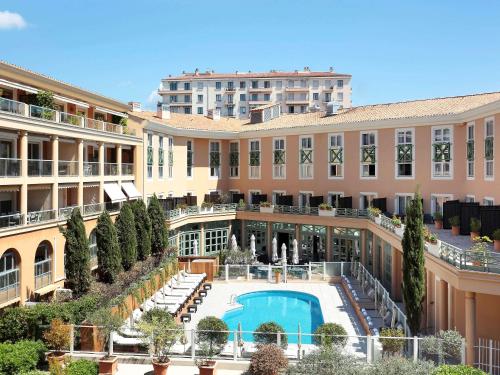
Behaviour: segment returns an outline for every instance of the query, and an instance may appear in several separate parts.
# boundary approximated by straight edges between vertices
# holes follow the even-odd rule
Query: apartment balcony
[[[52,176],[53,174],[52,165],[53,161],[51,160],[28,159],[28,176],[33,177],[43,177]]]
[[[24,115],[25,111],[24,107],[26,107],[24,103],[19,102],[4,98],[0,98],[0,111],[4,112],[8,112],[14,114],[20,115]]]
[[[60,122],[66,124],[80,127],[84,127],[84,121],[85,119],[81,116],[79,116],[63,112],[60,112]]]
[[[248,90],[249,93],[255,92],[255,93],[259,92],[264,93],[271,93],[273,89],[271,87],[267,88],[263,87],[257,87],[255,88],[249,87]]]
[[[83,216],[88,216],[100,214],[103,210],[104,212],[104,204],[102,203],[93,203],[95,204],[91,204],[85,205],[83,207]]]
[[[292,100],[287,100],[286,99],[285,104],[290,105],[307,105],[309,104],[309,100],[307,99],[294,99]]]
[[[56,219],[57,211],[55,210],[43,210],[41,211],[32,211],[27,213],[26,223],[29,225],[32,224],[37,224],[52,221]]]
[[[73,206],[62,207],[64,208],[59,208],[59,212],[58,217],[60,220],[64,220],[68,219],[71,215],[74,209],[80,207],[77,205],[71,205]]]
[[[117,176],[119,171],[118,164],[116,163],[104,163],[104,175],[107,176]]]
[[[251,100],[251,98],[248,102],[249,105],[265,105],[270,103],[270,99],[269,101],[263,100]]]
[[[12,158],[0,158],[0,177],[19,177],[21,173],[21,161],[20,159]]]
[[[285,90],[287,92],[309,92],[309,87],[286,87]]]
[[[122,163],[121,166],[121,174],[124,176],[129,176],[133,175],[134,171],[134,167],[133,163]]]
[[[78,161],[68,161],[60,160],[58,164],[58,175],[61,177],[74,177],[79,175],[78,172]]]
[[[24,215],[23,215],[19,213],[16,213],[12,214],[0,216],[0,228],[5,228],[14,227],[18,226],[23,225],[24,221]]]
[[[192,101],[176,101],[178,102],[172,102],[168,104],[171,106],[190,106],[192,105]]]
[[[228,93],[232,93],[236,92],[236,88],[234,87],[228,87],[224,90]]]
[[[98,176],[100,175],[100,171],[99,162],[84,162],[83,169],[84,175],[85,177]]]

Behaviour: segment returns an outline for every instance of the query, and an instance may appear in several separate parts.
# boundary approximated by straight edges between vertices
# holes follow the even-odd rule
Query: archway
[[[34,271],[35,281],[35,290],[40,289],[52,283],[53,265],[53,251],[51,243],[46,240],[40,243],[37,248],[35,255]]]
[[[18,297],[20,292],[20,266],[21,260],[18,250],[11,248],[5,251],[0,258],[0,303],[4,303]]]

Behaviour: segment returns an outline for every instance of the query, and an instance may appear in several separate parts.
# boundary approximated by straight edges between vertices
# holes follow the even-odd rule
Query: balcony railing
[[[4,215],[0,216],[0,228],[14,227],[15,226],[23,225],[24,221],[24,215],[23,215],[19,213],[14,213],[16,214]]]
[[[118,164],[116,163],[104,163],[104,175],[107,176],[114,176],[118,175]]]
[[[78,176],[78,161],[68,161],[60,160],[58,166],[58,175],[61,176]]]
[[[59,209],[59,220],[65,220],[69,218],[75,208],[80,207],[77,205],[72,205],[74,206],[70,206],[64,207]]]
[[[83,214],[84,216],[88,216],[97,214],[101,213],[104,209],[104,204],[102,203],[97,203],[93,204],[83,205]]]
[[[38,106],[34,105],[29,105],[30,112],[29,110],[30,117],[37,118],[50,121],[56,121],[57,119],[57,111],[52,109]]]
[[[101,163],[97,162],[84,162],[84,167],[83,165],[84,171],[84,176],[99,176],[99,164]]]
[[[133,175],[134,170],[134,166],[133,163],[122,163],[121,166],[121,174],[124,175]]]
[[[55,220],[56,216],[56,210],[44,210],[42,211],[36,211],[28,212],[27,215],[27,224],[34,224],[41,223],[53,220]]]
[[[104,204],[106,211],[111,212],[116,212],[120,210],[122,206],[122,202],[114,202],[116,203],[111,202],[107,202]]]
[[[53,175],[52,166],[52,160],[51,160],[28,159],[28,176],[51,176]]]
[[[185,208],[178,208],[173,210],[169,210],[165,212],[167,220],[171,220],[177,218],[177,217],[198,215],[203,214],[208,214],[228,212],[236,212],[237,204],[216,204],[211,207],[207,208],[203,208],[196,206],[189,206]]]
[[[25,104],[23,103],[8,99],[4,98],[0,98],[0,111],[7,112],[19,115],[24,115],[25,111]]]
[[[60,122],[63,123],[80,127],[83,127],[84,122],[84,118],[80,116],[63,112],[60,112]]]
[[[0,283],[3,287],[0,288],[0,303],[7,302],[18,297],[19,297],[19,269],[14,269],[5,273],[0,276]]]
[[[0,177],[16,177],[20,176],[21,170],[21,161],[20,159],[10,158],[0,158]]]
[[[53,259],[49,258],[39,262],[34,263],[35,285],[35,290],[40,289],[52,283],[52,274],[51,270],[52,260]]]

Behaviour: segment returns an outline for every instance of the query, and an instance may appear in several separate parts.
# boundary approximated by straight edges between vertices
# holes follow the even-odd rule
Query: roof
[[[251,124],[249,119],[242,120],[222,117],[217,121],[201,115],[190,115],[171,113],[171,119],[159,119],[154,112],[131,112],[130,114],[144,119],[153,121],[181,129],[235,132],[245,132],[277,129],[306,127],[312,125],[345,125],[388,120],[428,118],[450,115],[456,115],[496,102],[500,102],[500,92],[493,92],[463,96],[449,97],[361,106],[340,110],[334,115],[328,115],[324,112],[313,112],[302,114],[285,114],[263,123]]]
[[[270,72],[248,72],[226,73],[201,72],[197,73],[185,73],[179,76],[166,77],[164,80],[195,80],[218,79],[232,79],[267,78],[301,78],[324,77],[326,78],[331,77],[337,78],[342,77],[348,78],[352,77],[351,75],[327,71],[295,71],[291,72],[279,71],[274,71]]]

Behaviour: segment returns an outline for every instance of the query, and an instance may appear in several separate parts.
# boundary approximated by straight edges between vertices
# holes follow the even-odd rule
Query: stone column
[[[455,299],[454,297],[455,289],[452,285],[448,283],[448,329],[454,329],[455,327],[455,320],[454,322],[455,315],[454,317],[455,311]]]
[[[439,313],[438,326],[439,330],[448,330],[448,284],[445,280],[441,279],[439,281],[439,298],[437,306]]]
[[[362,229],[360,232],[360,246],[361,252],[360,257],[360,261],[366,268],[367,261],[367,257],[366,250],[367,252],[366,245],[366,230]]]
[[[57,135],[51,137],[52,162],[52,168],[53,176],[55,177],[55,181],[52,185],[52,199],[51,197],[52,204],[52,208],[56,213],[56,217],[58,217],[59,204],[58,199],[59,199],[58,184],[57,180],[58,176],[59,151],[59,139]]]
[[[332,245],[332,235],[333,229],[331,226],[327,226],[326,228],[326,232],[325,251],[325,261],[330,262],[333,260]]]
[[[25,131],[20,131],[20,152],[21,168],[21,172],[22,182],[20,190],[20,211],[23,216],[23,223],[26,223],[27,210],[28,204],[28,187],[27,183],[28,173],[28,133]],[[21,300],[24,301],[24,299]]]
[[[465,293],[465,328],[466,350],[466,364],[470,365],[474,365],[475,353],[474,348],[476,337],[476,293],[467,291]]]
[[[79,207],[83,207],[83,170],[84,148],[84,143],[83,139],[79,139],[77,140],[78,150],[78,174],[79,178],[78,187],[78,191],[77,204]]]

